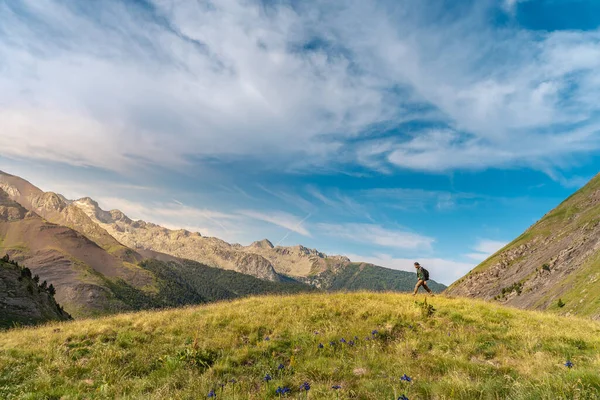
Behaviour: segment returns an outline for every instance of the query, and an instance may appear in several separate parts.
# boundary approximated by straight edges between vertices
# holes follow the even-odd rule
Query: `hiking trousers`
[[[414,290],[414,294],[417,294],[419,287],[423,286],[427,292],[432,293],[431,289],[428,287],[425,280],[419,279],[416,285]]]

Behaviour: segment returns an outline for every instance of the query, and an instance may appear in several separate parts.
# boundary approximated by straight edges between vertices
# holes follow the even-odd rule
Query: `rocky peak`
[[[12,200],[9,196],[4,190],[0,189],[0,221],[9,221],[21,220],[25,218],[28,214],[28,210],[23,207],[18,203]]]
[[[62,211],[67,205],[62,196],[60,196],[53,192],[46,192],[41,195],[36,197],[31,200],[31,204],[33,208],[37,209],[41,209],[51,211]]]
[[[21,194],[19,190],[14,186],[6,182],[0,182],[0,189],[7,193],[9,196],[14,197],[19,197]]]
[[[109,211],[109,212],[112,218],[113,222],[122,222],[128,224],[132,224],[130,223],[134,222],[121,211],[116,209]]]
[[[90,207],[94,209],[96,209],[100,208],[98,203],[94,200],[89,197],[83,197],[83,198],[76,200],[76,204],[81,206],[85,206]]]
[[[249,246],[253,248],[270,249],[274,248],[273,244],[267,239],[263,239],[263,240],[253,242],[253,243]]]

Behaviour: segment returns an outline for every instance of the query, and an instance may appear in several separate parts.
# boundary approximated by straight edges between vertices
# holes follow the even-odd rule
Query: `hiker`
[[[418,280],[414,290],[413,296],[414,296],[418,293],[419,287],[423,286],[427,292],[433,295],[431,290],[427,285],[426,283],[429,279],[429,273],[425,268],[421,267],[419,263],[415,261],[414,265],[417,270],[417,276]]]

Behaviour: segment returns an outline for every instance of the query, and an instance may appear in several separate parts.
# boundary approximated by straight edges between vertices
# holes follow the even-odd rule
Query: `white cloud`
[[[304,221],[309,217],[299,218],[292,214],[278,211],[266,212],[251,210],[239,210],[238,213],[247,217],[266,222],[282,227],[307,237],[311,237],[311,234],[308,229],[304,226]]]
[[[433,2],[309,2],[290,7],[278,2],[267,6],[251,1],[233,0],[188,2],[156,0],[146,9],[119,1],[85,2],[46,0],[23,0],[0,3],[0,155],[41,159],[124,171],[149,163],[184,168],[192,157],[255,157],[284,169],[290,165],[358,162],[380,172],[389,172],[390,166],[436,172],[457,169],[478,169],[519,165],[547,170],[568,165],[574,156],[600,149],[597,99],[600,94],[599,31],[535,32],[490,25],[488,1],[461,6],[460,14],[438,20],[431,16],[452,12]],[[424,130],[409,125],[414,120],[433,122],[446,128]],[[375,127],[397,128],[391,137],[372,138]],[[348,138],[368,137],[367,145],[343,146]],[[517,0],[505,0],[506,9],[513,9]]]
[[[430,250],[435,239],[415,233],[402,230],[391,230],[375,224],[361,224],[357,223],[339,224],[333,224],[321,223],[316,226],[322,234],[342,238],[354,242],[383,247],[401,249],[413,249]]]
[[[465,255],[469,258],[481,262],[488,258],[502,248],[507,245],[507,242],[487,239],[480,239],[477,244],[473,248],[474,252]]]
[[[352,254],[344,254],[354,261],[361,261],[389,268],[412,272],[416,271],[413,264],[416,260],[430,272],[431,279],[448,285],[463,276],[476,265],[473,264],[439,258],[420,258],[418,259],[398,258],[385,254],[378,254],[371,256],[367,256]]]

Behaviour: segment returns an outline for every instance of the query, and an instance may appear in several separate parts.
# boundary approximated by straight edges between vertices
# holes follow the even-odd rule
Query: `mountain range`
[[[90,316],[123,311],[198,303],[262,293],[284,293],[318,290],[383,290],[406,291],[412,288],[416,279],[415,274],[352,261],[343,256],[331,256],[303,246],[275,246],[265,238],[248,246],[228,243],[220,239],[185,230],[171,230],[149,222],[131,219],[119,210],[104,211],[93,199],[87,197],[72,201],[57,193],[43,191],[20,177],[0,172],[0,253],[7,254],[55,287],[57,300],[73,317]],[[429,287],[440,292],[445,286],[432,281]]]

